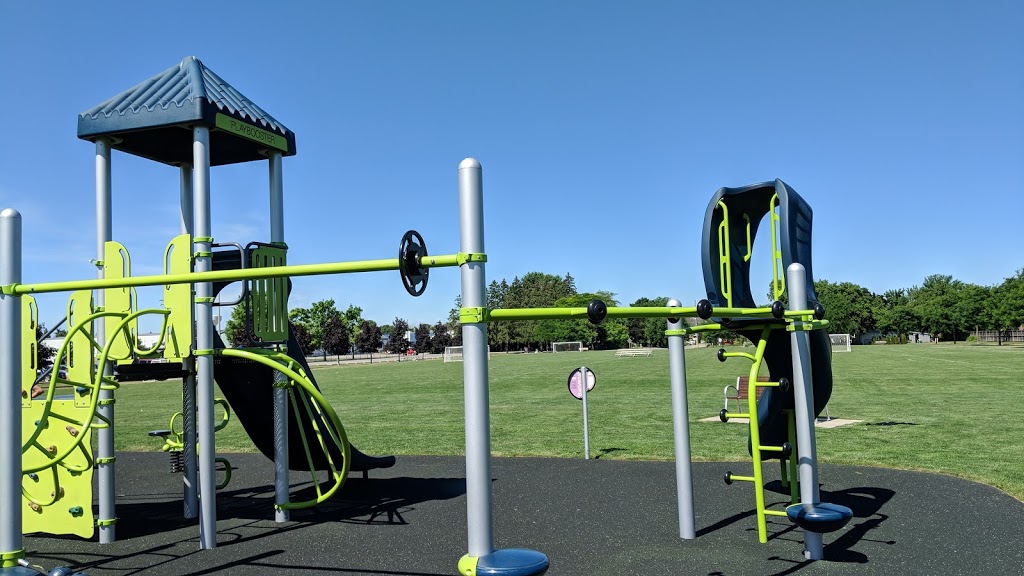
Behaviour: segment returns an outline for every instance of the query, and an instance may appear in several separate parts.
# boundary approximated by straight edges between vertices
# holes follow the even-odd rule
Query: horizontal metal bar
[[[712,313],[712,317],[719,318],[728,318],[732,319],[743,318],[774,319],[771,307],[749,308],[714,307]],[[784,318],[813,317],[815,310],[786,310],[784,313]]]
[[[487,312],[488,321],[515,321],[557,319],[588,319],[588,312],[586,307],[492,309]],[[681,317],[697,317],[697,311],[695,307],[608,307],[606,318],[658,318]]]
[[[760,445],[759,448],[762,451],[779,452],[783,452],[783,447],[779,446]]]
[[[729,479],[732,481],[738,481],[755,482],[755,478],[750,476],[746,476],[730,475]]]
[[[770,510],[766,509],[765,511],[764,509],[764,514],[768,516],[777,516],[786,517],[787,513],[784,511]]]
[[[698,317],[696,307],[608,307],[606,318],[662,318],[685,317]]]
[[[727,412],[726,415],[729,418],[748,418],[751,416],[747,413],[737,413]]]
[[[252,268],[188,273],[169,275],[155,275],[120,278],[56,282],[32,284],[16,284],[3,287],[3,293],[15,295],[115,288],[168,285],[223,281],[237,281],[244,280],[381,271],[399,270],[399,258],[390,259],[299,265],[273,266],[261,268]],[[457,253],[452,255],[428,256],[423,259],[420,265],[425,268],[458,266]]]

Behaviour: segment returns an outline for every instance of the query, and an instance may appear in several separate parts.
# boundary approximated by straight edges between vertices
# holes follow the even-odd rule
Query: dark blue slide
[[[762,219],[778,205],[779,211],[779,234],[783,271],[791,264],[800,263],[806,268],[806,293],[810,305],[816,304],[811,256],[811,234],[813,214],[809,205],[791,188],[780,179],[739,188],[721,188],[713,197],[707,209],[702,241],[702,259],[706,290],[711,304],[717,307],[732,307],[758,307],[750,286],[751,264],[748,257]],[[783,393],[779,388],[766,388],[756,403],[761,445],[779,445],[788,440],[788,424],[783,411],[794,407],[793,392]],[[809,332],[815,417],[824,410],[832,392],[831,346],[826,329]],[[785,377],[793,382],[791,335],[785,331],[773,330],[763,356],[773,382]],[[761,340],[761,330],[752,328],[755,323],[763,325],[764,321],[729,321],[719,318],[725,328],[733,329],[756,344]],[[723,287],[722,276],[726,268],[720,257],[728,253],[729,295]],[[762,452],[762,459],[780,458],[778,452]],[[759,291],[763,289],[762,303],[767,297],[768,283],[764,282]],[[720,228],[728,215],[728,235]],[[771,266],[763,263],[763,270],[771,270]]]
[[[235,357],[216,356],[214,372],[216,382],[235,415],[258,450],[270,459],[274,460],[273,411],[273,390],[274,370],[261,364]],[[305,450],[299,430],[301,425],[307,439],[312,439],[317,437],[312,421],[305,410],[298,410],[302,420],[297,420],[293,411],[289,415],[289,463],[292,470],[308,470]],[[354,446],[350,446],[350,472],[364,472],[374,469],[392,467],[396,461],[394,456],[375,457],[364,454]],[[288,355],[298,362],[315,387],[319,387],[294,337],[289,337]],[[328,464],[324,454],[314,446],[310,446],[310,455],[315,468],[319,470],[328,470]],[[342,461],[341,452],[338,446],[327,445],[336,466]],[[330,423],[319,419],[317,426],[324,429]],[[223,343],[215,333],[215,345],[223,348]],[[331,438],[325,434],[324,439],[329,442]]]
[[[258,450],[270,459],[274,459],[273,412],[273,385],[275,370],[247,359],[217,355],[215,359],[215,379],[224,397]],[[310,441],[318,436],[314,424],[306,410],[299,410],[300,419],[296,419],[294,410],[289,415],[289,465],[292,470],[308,470],[305,449],[299,427]],[[393,467],[395,463],[395,456],[374,457],[364,454],[354,446],[350,446],[350,471],[366,472],[373,469]],[[240,269],[242,256],[238,250],[213,252],[213,270]],[[290,334],[287,346],[288,355],[299,363],[313,385],[320,389],[294,336]],[[327,459],[320,449],[311,445],[310,456],[316,470],[329,470]],[[342,453],[339,446],[327,445],[336,467],[342,462]],[[224,282],[214,282],[215,297],[229,284]],[[330,428],[330,422],[317,417],[316,426],[322,429]],[[215,348],[225,348],[224,342],[215,331]],[[324,440],[330,444],[330,435],[324,435]]]

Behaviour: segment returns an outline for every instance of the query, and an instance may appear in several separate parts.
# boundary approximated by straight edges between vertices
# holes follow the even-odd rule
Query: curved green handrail
[[[256,348],[251,349],[229,348],[216,351],[220,356],[235,357],[257,362],[280,372],[289,378],[289,394],[294,414],[299,417],[299,402],[296,397],[295,387],[300,388],[304,395],[299,397],[310,418],[320,447],[324,454],[330,468],[329,472],[334,481],[334,485],[326,491],[321,491],[309,447],[309,441],[302,426],[298,427],[303,444],[306,458],[317,494],[316,498],[310,500],[279,505],[282,509],[302,509],[312,507],[327,500],[340,489],[347,479],[351,462],[350,444],[340,419],[334,410],[293,359],[284,353]],[[339,448],[343,457],[341,469],[337,469],[326,444],[324,436],[325,432]],[[321,416],[327,418],[331,425],[324,432],[317,423],[317,419],[312,417],[314,410]]]
[[[96,373],[94,383],[76,383],[53,375],[46,395],[44,407],[35,430],[22,447],[23,455],[32,445],[48,456],[49,462],[40,466],[23,468],[23,474],[37,472],[58,464],[82,443],[86,434],[76,434],[74,438],[63,450],[53,453],[36,442],[43,429],[48,426],[50,417],[83,427],[100,428],[109,426],[110,422],[96,414],[100,390],[115,390],[119,386],[116,381],[104,376],[101,370]],[[83,386],[90,390],[90,396],[88,408],[88,415],[79,421],[52,411],[52,406],[55,386],[58,380],[69,384]],[[114,333],[122,331],[133,320],[148,313],[164,313],[164,310],[147,309],[127,314],[116,312],[98,312],[87,316],[85,320],[72,328],[58,352],[58,359],[65,355],[73,334],[78,331],[84,331],[95,347],[97,343],[85,329],[94,320],[104,317],[122,317]],[[115,338],[110,338],[103,348],[97,365],[102,367],[106,363]],[[103,422],[99,423],[94,421],[98,416]]]

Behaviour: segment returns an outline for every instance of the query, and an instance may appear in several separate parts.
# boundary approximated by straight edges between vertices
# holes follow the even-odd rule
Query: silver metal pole
[[[0,554],[10,554],[22,551],[22,519],[21,466],[22,426],[21,389],[21,320],[22,302],[20,296],[0,294],[0,462],[6,463],[0,469]],[[0,285],[20,283],[22,279],[22,221],[20,213],[13,209],[5,209],[0,214]]]
[[[588,369],[584,366],[580,367],[581,385],[580,383],[583,417],[583,428],[584,444],[585,460],[589,460],[589,438],[588,415],[588,395],[587,391],[588,387]]]
[[[100,543],[112,543],[116,540],[115,463],[114,434],[116,429],[114,417],[113,390],[100,390],[96,414],[108,422],[110,426],[99,429],[95,464],[98,478],[98,513],[97,523]],[[112,240],[112,207],[111,149],[109,140],[101,138],[96,141],[95,168],[97,244],[97,263],[105,259],[105,242]],[[94,323],[94,338],[101,347],[106,342],[105,322],[101,319]],[[105,290],[95,290],[94,303],[97,309],[101,309],[105,302]],[[110,362],[99,368],[109,377],[114,372]],[[104,272],[102,265],[98,264],[97,278],[103,278]]]
[[[273,390],[274,420],[275,501],[275,522],[287,522],[290,517],[290,511],[281,507],[289,502],[289,484],[288,471],[289,467],[288,414],[289,405],[287,389],[275,386]],[[282,157],[281,152],[272,152],[269,157],[270,221],[272,243],[284,243],[284,227]]]
[[[805,506],[815,505],[820,501],[816,455],[816,444],[814,422],[814,404],[811,371],[811,361],[808,332],[798,330],[791,333],[792,357],[794,372],[793,388],[794,392],[798,458],[798,472],[801,502]],[[806,271],[802,264],[794,263],[787,268],[787,278],[789,290],[789,305],[791,310],[806,310],[808,306],[806,286]],[[822,534],[804,530],[805,547],[804,554],[807,559],[818,560],[823,558]]]
[[[484,556],[493,552],[491,472],[488,382],[487,323],[466,323],[462,325],[463,334],[466,455],[466,471],[468,554],[474,557]],[[485,253],[484,242],[482,171],[480,162],[468,157],[460,163],[458,172],[460,228],[460,251],[466,253]],[[470,262],[461,266],[462,307],[486,307],[486,286],[484,262]]]
[[[195,358],[190,356],[182,360],[183,378],[182,424],[184,465],[183,478],[183,517],[189,519],[196,518],[198,514],[198,477],[196,443],[197,439],[196,422],[196,399]],[[180,232],[184,234],[194,234],[194,216],[192,180],[193,176],[192,165],[184,162],[180,167]],[[192,313],[193,320],[195,316],[193,308]],[[195,349],[194,339],[191,345]]]
[[[681,333],[667,336],[668,341],[670,381],[672,404],[677,492],[677,505],[681,539],[695,539],[695,515],[693,505],[693,492],[691,454],[688,420],[688,411],[685,358],[685,337]],[[681,330],[684,326],[684,319],[671,319],[667,320],[667,330]],[[681,302],[676,299],[670,299],[667,304],[671,307],[681,307]]]
[[[202,549],[216,548],[216,483],[215,460],[216,448],[214,431],[213,360],[212,283],[204,282],[195,285],[195,297],[197,412],[197,427],[200,506],[200,545]],[[194,202],[195,230],[194,249],[196,253],[194,268],[198,273],[212,270],[212,257],[203,254],[210,253],[212,241],[210,203],[210,172],[209,131],[206,126],[193,127]]]

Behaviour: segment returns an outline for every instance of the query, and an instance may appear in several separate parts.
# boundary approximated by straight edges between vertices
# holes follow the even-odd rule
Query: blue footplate
[[[816,503],[811,505],[795,504],[786,508],[788,518],[803,529],[811,532],[822,533],[832,532],[843,528],[852,518],[853,514],[851,509],[839,505],[827,503]]]

